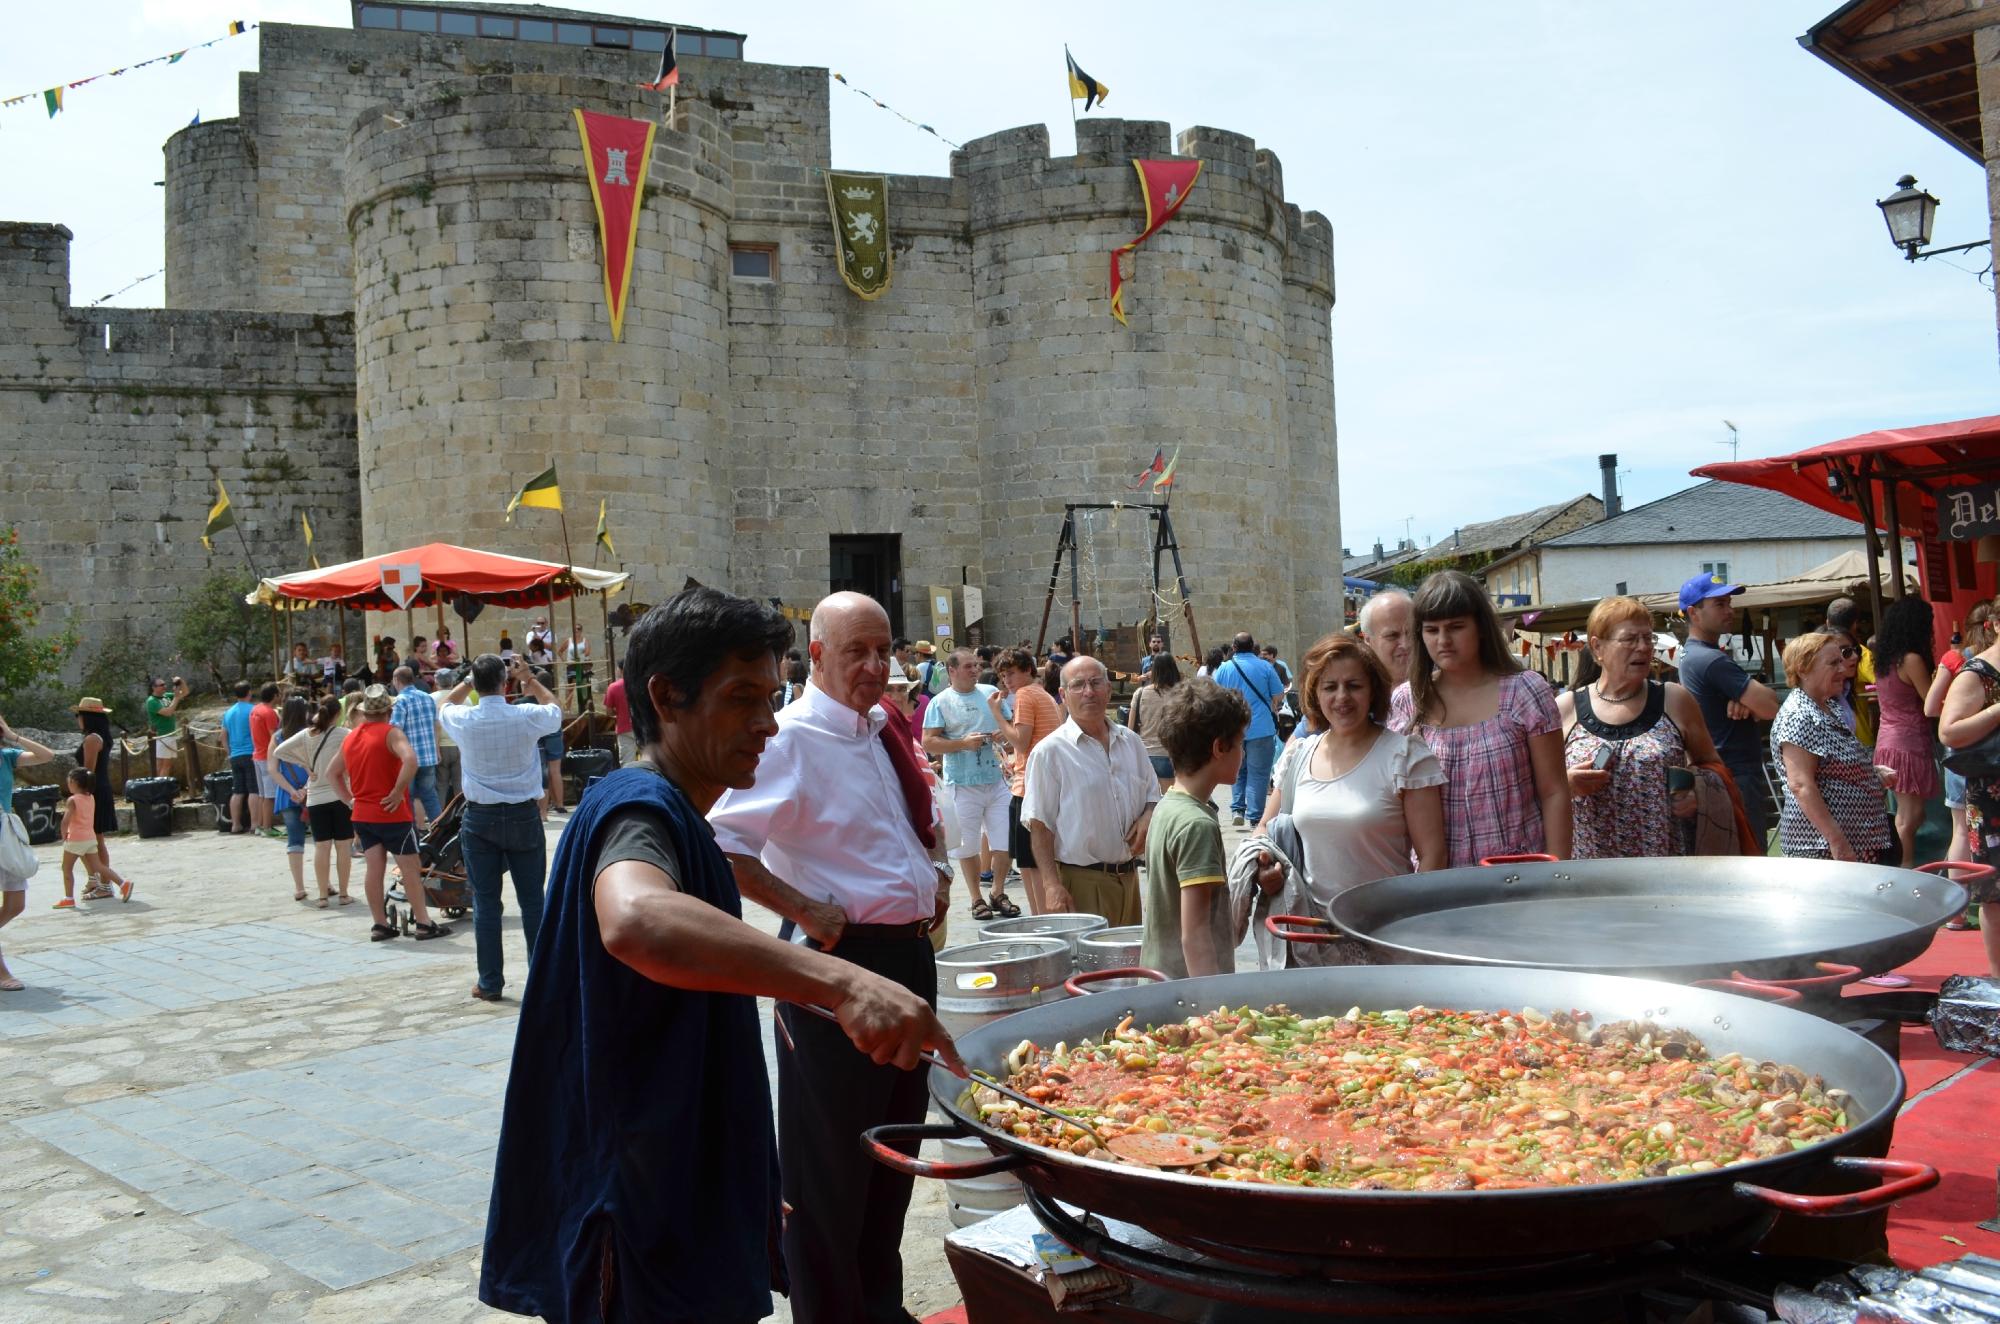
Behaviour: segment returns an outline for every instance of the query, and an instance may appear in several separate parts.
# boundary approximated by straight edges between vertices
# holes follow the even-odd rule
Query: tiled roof
[[[1819,509],[1783,494],[1740,484],[1711,480],[1547,541],[1546,546],[1565,547],[1847,538],[1861,536],[1860,524]]]
[[[1424,559],[1470,555],[1483,552],[1510,550],[1531,539],[1536,531],[1581,502],[1588,502],[1602,511],[1598,497],[1583,495],[1508,517],[1464,526],[1422,551]]]

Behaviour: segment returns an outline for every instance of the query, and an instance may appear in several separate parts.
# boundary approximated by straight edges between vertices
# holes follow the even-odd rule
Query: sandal
[[[973,919],[980,921],[991,921],[994,917],[994,911],[986,900],[978,900],[972,908]]]
[[[343,893],[337,897],[338,905],[345,906],[353,904],[354,900],[350,895]]]
[[[307,894],[302,890],[295,893],[294,900],[297,903],[304,903],[307,899]]]
[[[398,931],[393,927],[382,924],[372,924],[370,931],[370,941],[377,942],[390,940],[399,936]]]
[[[15,991],[24,991],[26,986],[17,978],[10,975],[4,978],[0,978],[0,991],[10,992]]]
[[[1004,891],[997,891],[989,897],[991,909],[1004,917],[1009,919],[1019,917],[1022,913],[1018,905],[1009,898]]]
[[[429,940],[448,936],[451,932],[450,927],[432,922],[430,923],[418,923],[413,926],[413,935],[417,941]]]

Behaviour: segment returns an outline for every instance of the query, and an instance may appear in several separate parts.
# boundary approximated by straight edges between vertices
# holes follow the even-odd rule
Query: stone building
[[[238,117],[182,129],[166,143],[166,309],[87,311],[69,305],[66,229],[0,224],[0,519],[12,520],[88,633],[170,618],[176,595],[243,554],[233,537],[204,552],[197,523],[221,476],[265,574],[302,565],[297,510],[311,508],[322,562],[437,539],[548,557],[559,552],[551,513],[501,514],[518,483],[555,459],[580,559],[601,497],[639,599],[654,602],[692,578],[802,605],[843,584],[877,592],[910,634],[927,630],[926,586],[981,587],[988,640],[1034,635],[1066,501],[1116,501],[1155,449],[1182,450],[1173,512],[1200,622],[1216,636],[1245,627],[1293,652],[1341,620],[1330,319],[1334,293],[1330,223],[1285,201],[1278,158],[1221,129],[1093,118],[1080,122],[1077,156],[1053,158],[1041,125],[981,137],[952,154],[949,176],[889,178],[895,282],[881,300],[861,302],[837,278],[822,172],[831,165],[828,71],[750,63],[739,34],[708,34],[715,55],[684,55],[675,115],[657,134],[621,342],[609,336],[593,208],[572,109],[661,120],[666,97],[640,88],[659,58],[636,44],[658,26],[521,5],[357,5],[354,30],[263,24],[258,71],[241,76]],[[1149,602],[1152,536],[1145,517],[1122,511],[1093,521],[1082,559],[1086,624],[1138,622]],[[1108,316],[1107,254],[1144,227],[1133,156],[1199,156],[1205,171],[1176,220],[1141,250],[1127,287],[1128,327]],[[566,23],[597,38],[571,46],[527,34]]]

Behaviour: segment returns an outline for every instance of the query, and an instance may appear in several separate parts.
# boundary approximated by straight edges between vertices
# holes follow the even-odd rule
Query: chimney
[[[1621,505],[1617,485],[1617,456],[1613,454],[1601,454],[1598,458],[1601,478],[1602,498],[1606,520],[1618,516],[1621,512]]]
[[[1379,539],[1374,542],[1372,550],[1372,557],[1375,562],[1380,562],[1386,555],[1383,543]]]

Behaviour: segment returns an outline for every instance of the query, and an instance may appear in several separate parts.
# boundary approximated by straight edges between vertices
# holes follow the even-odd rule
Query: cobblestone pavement
[[[113,839],[114,863],[138,883],[134,899],[55,913],[57,850],[44,846],[27,913],[0,931],[0,946],[29,991],[0,994],[0,1313],[6,1324],[83,1321],[453,1322],[515,1319],[478,1305],[475,1290],[492,1150],[518,1004],[473,1002],[470,917],[446,940],[371,944],[357,865],[352,907],[323,910],[293,902],[280,841],[198,834],[153,841]],[[906,1304],[920,1316],[958,1301],[940,1246],[948,1225],[940,1183],[919,1182],[905,1236]],[[505,929],[511,988],[525,970],[518,927],[510,915]],[[961,891],[951,928],[954,942],[974,936]],[[775,930],[775,919],[750,906],[753,921]]]

